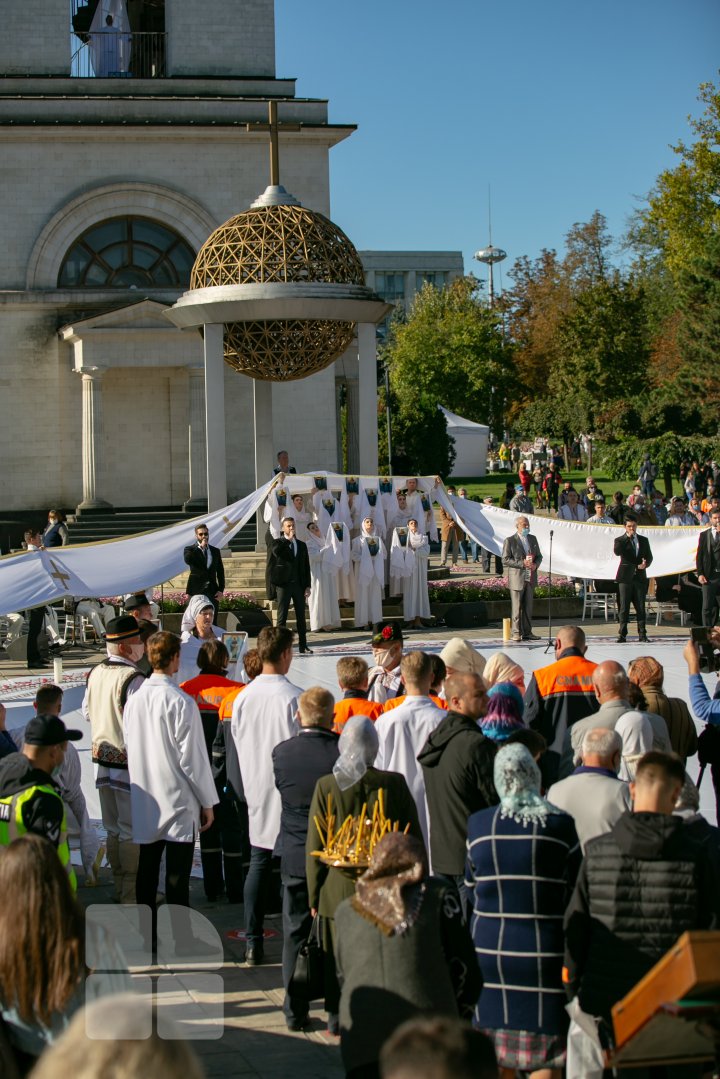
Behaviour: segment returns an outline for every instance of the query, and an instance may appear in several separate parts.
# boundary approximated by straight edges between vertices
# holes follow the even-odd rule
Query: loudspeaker
[[[249,638],[256,638],[261,630],[267,626],[272,626],[272,622],[265,612],[260,610],[251,610],[237,609],[233,612],[237,620],[237,629],[247,631]]]
[[[453,628],[463,628],[484,627],[488,625],[488,615],[485,601],[475,601],[455,604],[449,606],[444,616],[446,626]]]

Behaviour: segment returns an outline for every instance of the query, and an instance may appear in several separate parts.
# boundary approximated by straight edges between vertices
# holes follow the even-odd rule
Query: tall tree
[[[718,430],[717,411],[720,400],[720,379],[718,375],[720,356],[720,232],[709,235],[703,250],[679,275],[679,290],[681,313],[678,336],[683,363],[676,381],[678,387],[702,402],[707,414],[715,413],[711,421],[713,430]]]
[[[678,166],[661,173],[648,197],[648,205],[637,217],[631,230],[631,238],[636,246],[652,251],[660,251],[669,270],[676,277],[683,271],[690,268],[694,260],[701,256],[710,235],[720,231],[720,90],[710,82],[701,84],[698,100],[705,105],[701,118],[688,117],[695,139],[690,145],[680,141],[673,149],[680,159]]]
[[[477,282],[472,276],[457,280],[441,291],[427,284],[416,297],[405,322],[392,322],[389,342],[383,354],[389,365],[391,388],[398,401],[398,415],[412,418],[419,408],[434,410],[439,403],[468,418],[489,424],[497,431],[501,430],[504,406],[515,378],[509,348],[504,339],[499,314],[487,307],[476,295]]]

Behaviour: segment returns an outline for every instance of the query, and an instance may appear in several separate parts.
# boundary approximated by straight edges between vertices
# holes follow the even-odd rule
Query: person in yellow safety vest
[[[67,728],[62,719],[55,715],[41,714],[30,720],[26,726],[22,753],[12,753],[0,761],[0,847],[8,846],[14,839],[29,832],[44,836],[56,847],[61,863],[66,868],[73,891],[77,889],[77,882],[70,860],[65,809],[60,792],[53,779],[63,762],[68,742],[80,740],[83,736],[81,731]]]

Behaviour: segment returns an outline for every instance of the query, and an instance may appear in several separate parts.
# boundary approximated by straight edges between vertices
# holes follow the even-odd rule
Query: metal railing
[[[71,76],[78,78],[161,78],[166,77],[166,33],[155,32],[145,33],[125,32],[109,29],[87,32],[87,39],[74,53],[71,63]]]

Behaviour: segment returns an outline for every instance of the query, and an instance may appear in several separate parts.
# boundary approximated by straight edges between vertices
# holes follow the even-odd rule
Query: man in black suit
[[[207,524],[201,524],[195,527],[196,543],[184,548],[184,561],[191,568],[186,585],[186,592],[189,597],[196,595],[204,595],[213,601],[216,621],[218,610],[218,602],[222,595],[225,587],[225,575],[220,549],[209,544],[209,532]]]
[[[616,575],[618,590],[619,620],[619,631],[617,643],[625,643],[627,635],[627,626],[631,602],[636,612],[639,640],[647,643],[645,604],[645,598],[648,586],[647,569],[653,560],[649,542],[645,537],[637,534],[637,519],[630,514],[625,520],[625,534],[614,540],[614,554],[620,557],[620,563]]]
[[[720,587],[720,511],[712,510],[710,514],[710,528],[702,532],[699,538],[696,557],[696,569],[698,580],[702,587],[702,622],[705,627],[714,627],[718,622]]]
[[[273,542],[270,554],[269,577],[276,590],[278,605],[277,626],[286,626],[291,600],[295,610],[300,654],[312,654],[307,645],[305,602],[310,593],[311,578],[309,558],[306,544],[296,538],[294,518],[286,517],[282,523],[282,536]]]
[[[312,687],[299,697],[298,710],[301,727],[299,734],[277,745],[272,751],[275,785],[280,793],[282,806],[279,842],[283,891],[283,938],[282,971],[286,993],[283,1008],[289,1030],[303,1030],[308,1022],[307,1001],[296,999],[289,991],[290,982],[300,948],[308,936],[312,923],[305,870],[305,850],[310,806],[317,780],[331,772],[338,757],[338,736],[333,732],[334,698],[330,692],[320,687]]]

